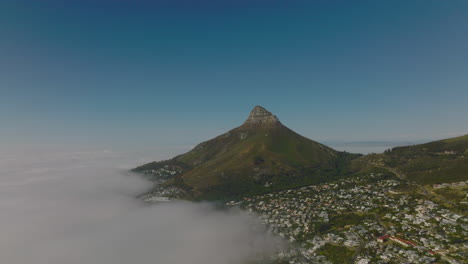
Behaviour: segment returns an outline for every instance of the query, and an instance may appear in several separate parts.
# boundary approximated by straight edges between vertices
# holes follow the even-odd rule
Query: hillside
[[[381,165],[395,169],[402,173],[408,180],[423,184],[430,184],[468,180],[468,135],[458,137],[431,142],[412,146],[396,147],[382,154],[372,155],[363,158],[377,163]]]
[[[200,144],[190,151],[166,161],[154,162],[135,168],[134,171],[141,172],[154,172],[162,168],[168,168],[176,173],[167,178],[165,185],[181,187],[194,198],[216,199],[233,197],[250,193],[259,193],[326,181],[351,174],[348,161],[360,156],[337,151],[300,135],[281,124],[278,118],[262,107],[256,106],[251,112],[245,123],[215,138]]]

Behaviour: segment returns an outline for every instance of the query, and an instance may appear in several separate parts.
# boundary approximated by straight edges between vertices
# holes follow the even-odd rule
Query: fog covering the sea
[[[264,227],[253,217],[243,213],[216,210],[212,205],[204,203],[172,202],[149,206],[134,197],[145,191],[152,185],[138,176],[128,174],[127,170],[140,162],[133,158],[109,151],[91,150],[19,150],[2,150],[0,156],[0,263],[17,264],[110,264],[147,263],[170,264],[231,264],[242,263],[258,254],[271,254],[279,240],[266,232]]]

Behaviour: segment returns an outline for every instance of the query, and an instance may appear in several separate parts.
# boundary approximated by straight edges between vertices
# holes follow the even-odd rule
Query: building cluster
[[[332,183],[311,186],[251,197],[245,197],[240,201],[229,201],[226,206],[235,206],[256,214],[269,228],[274,233],[288,240],[293,245],[290,250],[278,254],[279,263],[341,263],[384,263],[461,263],[468,258],[468,219],[466,213],[454,211],[430,200],[426,196],[399,190],[400,180],[389,178],[382,174],[371,174],[366,176],[340,180]],[[347,260],[336,260],[340,255]]]
[[[161,168],[148,170],[144,171],[143,173],[151,178],[151,180],[164,181],[170,178],[176,174],[181,172],[182,170],[181,168],[174,166],[166,165],[162,167]]]
[[[434,189],[438,189],[450,187],[459,187],[468,185],[468,180],[466,181],[462,181],[460,182],[450,183],[434,184],[433,187]]]
[[[172,177],[176,174],[181,172],[182,170],[175,166],[166,165],[158,169],[148,170],[144,171],[144,175],[153,182],[153,187],[150,192],[144,194],[141,198],[146,202],[153,203],[169,201],[174,198],[178,198],[184,195],[183,191],[179,188],[170,186],[169,187],[162,185],[166,180]]]

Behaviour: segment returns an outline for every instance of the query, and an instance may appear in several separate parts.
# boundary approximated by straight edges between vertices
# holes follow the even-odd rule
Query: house
[[[400,238],[391,236],[392,237],[389,237],[390,240],[395,242],[405,247],[406,247],[409,245],[405,242],[406,241]]]
[[[384,236],[380,236],[377,238],[377,242],[382,243],[383,243],[388,240],[388,238],[391,236],[387,235],[382,235]]]
[[[407,240],[397,237],[390,236],[389,239],[405,247],[412,246],[417,246],[416,243],[415,243],[411,241]]]

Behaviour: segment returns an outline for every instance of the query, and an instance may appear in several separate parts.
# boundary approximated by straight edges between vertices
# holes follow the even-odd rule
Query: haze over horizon
[[[464,1],[311,1],[133,1],[60,1],[0,0],[0,120],[2,127],[0,142],[3,146],[65,145],[90,146],[102,149],[126,149],[142,152],[157,148],[164,157],[186,151],[191,146],[220,134],[242,123],[253,106],[262,105],[275,114],[288,127],[309,138],[322,142],[389,141],[396,143],[447,138],[468,133],[466,118],[468,93],[468,2]]]

